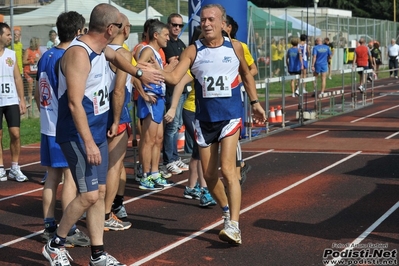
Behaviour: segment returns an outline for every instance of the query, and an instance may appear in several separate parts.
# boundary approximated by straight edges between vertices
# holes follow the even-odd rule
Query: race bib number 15
[[[12,83],[1,83],[0,86],[1,86],[0,89],[0,97],[9,97],[13,95],[14,91],[14,84]]]
[[[204,76],[202,85],[203,97],[205,98],[226,97],[230,97],[232,96],[231,83],[228,79],[228,77],[226,76],[218,76],[214,77],[212,76],[210,77],[205,77]]]

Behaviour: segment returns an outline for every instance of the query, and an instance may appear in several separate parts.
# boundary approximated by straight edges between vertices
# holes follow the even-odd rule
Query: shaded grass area
[[[23,118],[25,119],[21,119],[20,136],[21,134],[21,146],[24,145],[41,142],[40,141],[40,122],[39,118]],[[8,128],[5,120],[4,118],[2,122],[3,134],[3,140],[2,138],[3,149],[9,149],[10,145],[10,138]]]

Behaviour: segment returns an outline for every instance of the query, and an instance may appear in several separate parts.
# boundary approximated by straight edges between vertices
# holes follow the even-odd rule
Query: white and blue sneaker
[[[9,178],[17,181],[18,182],[24,182],[29,180],[22,172],[20,169],[20,166],[14,166],[10,171],[8,177],[9,175]]]
[[[206,188],[202,188],[202,194],[200,198],[200,204],[198,204],[202,207],[213,206],[217,205],[216,201],[213,198],[209,192],[210,191]]]
[[[140,184],[139,188],[145,190],[161,190],[165,187],[164,186],[156,184],[153,180],[153,179],[152,175],[147,176],[147,174],[143,174],[143,176],[140,180]]]

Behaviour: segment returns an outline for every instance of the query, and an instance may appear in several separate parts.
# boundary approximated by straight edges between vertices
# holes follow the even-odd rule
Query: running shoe
[[[159,171],[162,176],[167,179],[171,177],[172,175],[172,173],[168,172],[168,171],[165,165],[160,165],[159,167]]]
[[[223,241],[227,242],[231,244],[237,244],[235,245],[242,244],[241,233],[237,226],[233,223],[233,222],[229,221],[225,223],[225,225],[224,229],[221,230],[219,234],[219,239]]]
[[[43,231],[42,238],[43,242],[47,242],[46,243],[53,238],[53,237],[55,233],[55,231],[51,232],[46,229]]]
[[[44,184],[46,181],[48,174],[47,170],[41,181],[39,182],[42,184]]]
[[[207,188],[202,188],[202,194],[200,198],[200,203],[198,204],[202,207],[213,206],[217,205],[216,201],[213,198],[209,192]]]
[[[154,182],[151,175],[147,176],[146,174],[143,174],[143,176],[140,180],[140,184],[139,188],[145,190],[161,190],[165,187],[160,185],[159,185],[155,183]]]
[[[7,175],[5,170],[2,170],[0,173],[0,181],[7,181]]]
[[[126,264],[120,263],[117,259],[105,252],[102,255],[96,259],[93,259],[91,256],[89,266],[126,266]]]
[[[70,248],[79,246],[82,247],[86,247],[91,245],[90,238],[83,232],[76,228],[74,234],[71,235],[66,237],[65,246],[65,247]]]
[[[171,162],[166,165],[166,167],[169,173],[176,175],[181,174],[183,171],[177,166],[175,162]]]
[[[159,172],[162,176],[163,178],[167,179],[171,177],[172,175],[172,173],[167,172],[169,171],[160,170]]]
[[[165,187],[169,187],[173,185],[174,183],[165,179],[159,172],[155,177],[153,174],[152,178],[153,182],[158,185]]]
[[[201,196],[201,192],[199,188],[196,187],[192,188],[186,186],[186,187],[183,194],[185,198],[190,199],[192,199],[199,200]]]
[[[55,266],[69,266],[71,265],[69,261],[69,259],[73,261],[72,257],[70,256],[68,251],[63,247],[57,248],[52,248],[50,245],[51,240],[50,242],[49,240],[42,250],[42,253],[46,259],[50,262],[50,265]]]
[[[108,220],[105,220],[104,225],[104,231],[118,231],[125,230],[130,228],[132,224],[129,222],[124,222],[119,219],[111,212],[110,217]]]
[[[294,96],[292,97],[299,96],[299,91],[298,87],[295,91],[295,94],[293,94]]]
[[[358,89],[362,94],[365,90],[365,89],[361,84],[358,88]]]
[[[241,175],[240,184],[241,185],[245,182],[247,177],[247,173],[252,169],[252,166],[246,163],[245,163],[243,167],[241,167],[240,172]]]
[[[20,169],[20,166],[15,166],[13,169],[12,167],[9,173],[9,178],[17,181],[18,182],[23,182],[28,181],[28,178],[24,175]]]
[[[122,205],[115,209],[116,208],[112,208],[112,211],[115,215],[117,217],[120,219],[128,218],[126,217],[128,216],[124,205],[122,203]]]
[[[142,180],[143,174],[142,165],[140,162],[137,167],[137,172],[135,176],[135,180],[138,182],[140,182],[141,178]]]
[[[178,159],[180,160],[178,160],[174,162],[176,166],[180,168],[181,171],[187,171],[189,170],[189,166],[181,160],[181,158]]]

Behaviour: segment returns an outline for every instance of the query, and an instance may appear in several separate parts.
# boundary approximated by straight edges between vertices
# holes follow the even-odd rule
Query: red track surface
[[[374,250],[369,244],[386,244],[384,251],[399,250],[399,244],[399,168],[399,135],[392,135],[399,131],[398,94],[384,94],[398,92],[397,83],[391,79],[378,81],[374,104],[347,114],[330,118],[298,128],[289,129],[243,145],[244,157],[253,167],[243,188],[242,212],[240,223],[243,241],[242,246],[234,247],[220,241],[217,236],[221,226],[221,213],[219,207],[199,208],[198,201],[184,199],[182,195],[188,174],[171,177],[178,185],[152,194],[141,190],[131,178],[126,187],[125,205],[129,215],[128,220],[134,224],[131,229],[119,232],[105,232],[105,247],[108,252],[127,265],[230,265],[323,265],[323,254],[326,248],[342,252],[344,244],[357,243],[366,245],[364,249]],[[40,232],[43,228],[40,181],[45,169],[39,164],[39,145],[23,147],[20,163],[31,182],[21,183],[10,181],[0,183],[0,265],[49,265],[41,254],[42,245]],[[90,252],[90,248],[74,248],[69,250],[74,260],[73,265],[87,265]],[[296,104],[288,97],[287,102],[293,106],[286,109],[287,117],[295,112]],[[6,165],[10,162],[8,150],[4,153]],[[80,221],[79,226],[86,233],[85,222]],[[380,265],[370,261],[358,265]],[[133,162],[132,157],[129,153],[125,162]],[[58,203],[57,207],[58,219],[62,215]]]

